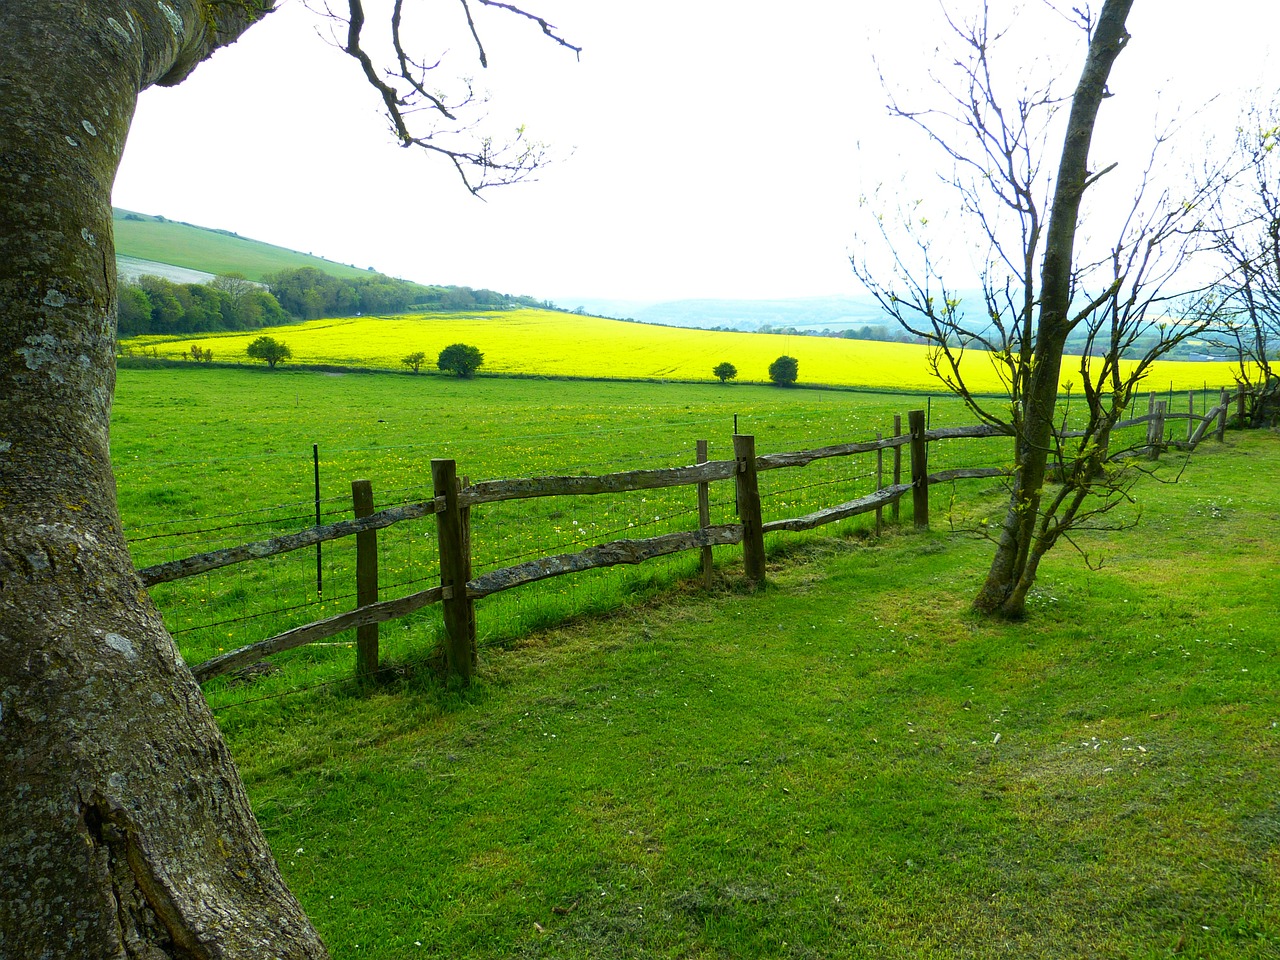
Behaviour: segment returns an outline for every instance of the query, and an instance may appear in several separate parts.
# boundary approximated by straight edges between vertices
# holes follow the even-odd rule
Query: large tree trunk
[[[1124,25],[1134,0],[1106,0],[1090,40],[1085,66],[1074,93],[1051,206],[1041,278],[1041,296],[1035,350],[1015,456],[1015,469],[1010,501],[990,571],[974,605],[977,610],[1014,618],[1024,616],[1026,595],[1035,577],[1036,564],[1045,550],[1036,548],[1039,511],[1052,443],[1055,410],[1064,345],[1072,326],[1070,317],[1075,238],[1081,201],[1089,180],[1088,157],[1092,136],[1112,65],[1130,38]]]
[[[230,41],[271,6],[270,1],[130,3],[125,0],[41,0],[0,7],[0,496],[0,958],[315,958],[327,953],[282,879],[250,810],[240,779],[203,699],[134,572],[118,519],[108,445],[108,423],[114,383],[115,268],[109,194],[138,93],[150,83],[176,83],[217,46]]]

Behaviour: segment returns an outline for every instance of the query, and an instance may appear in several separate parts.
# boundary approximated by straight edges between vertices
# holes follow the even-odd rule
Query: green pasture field
[[[612,586],[553,587],[532,614],[479,602],[481,633],[506,617],[504,643],[484,647],[479,682],[462,692],[441,683],[430,660],[437,629],[431,618],[382,628],[392,670],[370,687],[349,682],[352,654],[343,644],[284,655],[277,675],[207,691],[286,877],[337,957],[410,957],[1274,957],[1280,949],[1280,735],[1276,523],[1280,516],[1280,449],[1273,434],[1230,434],[1189,461],[1171,456],[1140,490],[1141,526],[1083,537],[1094,571],[1066,546],[1047,558],[1025,624],[988,623],[967,613],[991,549],[965,531],[1003,507],[997,484],[974,482],[934,501],[934,533],[914,533],[909,522],[871,538],[865,521],[771,544],[770,588],[742,591],[732,550],[719,551],[720,577],[710,593],[681,580],[688,563]],[[325,513],[341,514],[351,478],[368,477],[381,504],[426,495],[431,456],[453,456],[471,479],[687,464],[699,436],[726,457],[735,413],[762,453],[866,438],[927,398],[741,387],[428,378],[209,370],[121,370],[112,429],[124,524],[140,563],[309,523],[312,443],[320,443]],[[476,554],[495,557],[486,528],[532,540],[505,550],[573,548],[599,531],[688,508],[643,497],[643,505],[575,505],[475,518]],[[153,590],[170,624],[205,606],[252,610],[260,589],[281,607],[314,575],[314,553],[273,570]],[[823,474],[809,469],[767,473],[766,512],[797,513],[866,490],[866,461]],[[427,526],[385,547],[383,571],[430,556],[435,544]],[[933,467],[1000,460],[1000,449],[955,445]],[[178,635],[192,661],[217,651],[209,630]],[[968,422],[958,404],[929,398],[934,426]],[[218,627],[234,643],[273,623],[266,617]],[[526,627],[609,606],[615,613],[530,632]],[[335,582],[346,568],[325,554]]]
[[[429,671],[405,670],[394,683],[363,692],[350,685],[221,710],[218,715],[286,877],[337,957],[742,958],[1274,958],[1280,950],[1280,704],[1275,612],[1280,455],[1275,436],[1252,435],[1199,455],[1179,484],[1149,495],[1142,526],[1082,542],[1105,566],[1092,573],[1067,549],[1047,559],[1025,624],[987,623],[967,613],[990,549],[969,536],[897,530],[877,543],[865,537],[812,539],[771,565],[769,590],[744,595],[731,580],[709,595],[690,589],[604,619],[536,633],[508,648],[486,651],[480,682],[464,693],[446,691]],[[999,497],[978,492],[966,507],[995,515]]]
[[[894,414],[926,407],[935,426],[969,422],[963,407],[951,398],[712,385],[485,379],[473,381],[405,376],[195,368],[120,371],[111,444],[125,526],[139,567],[303,529],[315,522],[313,444],[319,447],[323,522],[351,516],[351,481],[370,479],[378,508],[429,499],[431,458],[455,458],[459,474],[472,480],[611,472],[693,464],[697,439],[707,439],[711,459],[731,459],[735,415],[741,432],[756,434],[758,453],[802,449],[892,433]],[[319,592],[314,549],[155,587],[152,593],[190,663],[355,606],[352,539],[322,548]],[[697,527],[695,490],[677,488],[636,494],[493,504],[472,510],[474,573],[622,538],[640,538]],[[481,602],[477,608],[481,643],[496,643],[546,623],[587,612],[613,609],[693,571],[693,555],[550,581]],[[766,519],[795,516],[861,496],[874,490],[875,457],[866,455],[761,475]],[[387,599],[435,586],[439,579],[433,519],[395,526],[379,534],[381,596]],[[346,640],[291,652],[277,659],[293,667],[271,682],[294,687],[347,675],[352,655]],[[432,655],[441,627],[437,609],[382,627],[384,659],[395,665]],[[980,440],[968,448],[938,449],[933,467],[1000,463],[1006,445]],[[734,520],[732,483],[712,485],[713,523]],[[215,703],[239,699],[244,689],[211,687]],[[718,551],[725,564],[738,557],[737,547]],[[881,464],[885,484],[892,480],[892,457]]]

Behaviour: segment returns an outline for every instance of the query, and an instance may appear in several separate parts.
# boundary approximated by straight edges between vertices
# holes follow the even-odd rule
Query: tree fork
[[[1108,95],[1106,85],[1113,64],[1130,39],[1125,23],[1134,0],[1106,0],[1090,39],[1085,65],[1075,90],[1063,144],[1049,218],[1041,274],[1041,300],[1030,380],[1025,398],[1025,417],[1017,443],[1015,480],[997,548],[988,576],[974,603],[974,610],[1016,618],[1024,616],[1026,589],[1018,589],[1031,557],[1049,453],[1051,449],[1064,343],[1073,325],[1070,320],[1073,255],[1081,201],[1089,183],[1088,155],[1101,101]]]

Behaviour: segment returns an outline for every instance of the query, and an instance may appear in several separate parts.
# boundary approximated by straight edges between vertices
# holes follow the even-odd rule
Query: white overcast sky
[[[423,282],[461,284],[547,298],[571,307],[576,296],[652,300],[692,297],[775,298],[862,292],[848,265],[861,190],[918,161],[903,128],[887,122],[872,52],[901,83],[919,82],[938,60],[939,8],[936,0],[645,0],[525,0],[584,50],[580,59],[542,38],[537,28],[488,11],[479,24],[489,45],[490,70],[480,70],[464,37],[447,40],[459,72],[491,91],[495,136],[521,122],[559,157],[536,181],[486,192],[487,203],[469,197],[446,162],[395,146],[373,95],[352,61],[316,36],[321,21],[297,0],[282,0],[277,11],[175,88],[143,92],[114,192],[116,206],[208,226]],[[1137,0],[1128,25],[1134,40],[1113,72],[1110,136],[1133,139],[1153,129],[1151,91],[1159,91],[1162,116],[1225,95],[1204,116],[1229,136],[1243,89],[1280,87],[1280,4],[1274,0]],[[1062,60],[1068,91],[1081,66],[1078,55]],[[952,10],[973,10],[977,0],[951,0]],[[1028,50],[1027,58],[1052,58],[1054,50]],[[433,0],[445,12],[457,8],[450,0]],[[1114,146],[1095,144],[1095,159]]]

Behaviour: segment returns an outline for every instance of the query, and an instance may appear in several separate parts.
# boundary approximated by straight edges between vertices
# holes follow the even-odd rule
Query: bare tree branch
[[[1268,424],[1280,417],[1280,383],[1273,366],[1280,348],[1280,111],[1274,106],[1274,97],[1255,93],[1252,102],[1245,108],[1235,134],[1233,159],[1247,174],[1233,182],[1233,190],[1220,194],[1207,218],[1225,276],[1215,291],[1215,316],[1206,341],[1236,362],[1236,382],[1247,388],[1251,401],[1245,418],[1253,426]],[[1201,176],[1202,183],[1210,179],[1211,170]]]
[[[345,0],[344,10],[336,10],[326,1],[316,0],[308,6],[335,25],[334,44],[358,63],[361,73],[380,99],[394,138],[405,148],[418,148],[449,160],[469,193],[479,197],[484,189],[529,180],[547,161],[546,147],[528,139],[523,125],[502,141],[485,132],[487,96],[478,93],[470,80],[451,75],[449,82],[456,86],[451,94],[431,82],[444,61],[443,57],[428,58],[410,52],[415,43],[408,40],[405,0],[394,0],[383,32],[372,43],[364,0]],[[490,64],[472,8],[472,2],[533,22],[557,45],[580,55],[580,48],[567,41],[549,21],[516,5],[490,0],[458,0],[466,34],[474,44],[478,63],[484,69]],[[380,47],[388,51],[385,64],[380,64],[373,51]]]
[[[1091,212],[1085,196],[1119,169],[1118,163],[1090,164],[1089,147],[1098,111],[1108,97],[1109,68],[1130,41],[1125,25],[1131,0],[1106,0],[1097,15],[1088,7],[1065,10],[1045,0],[1043,6],[1083,35],[1088,47],[1083,70],[1070,98],[1057,93],[1055,79],[1010,83],[1006,75],[1019,52],[1000,45],[1010,34],[994,27],[988,3],[967,22],[946,13],[956,50],[944,77],[931,72],[941,103],[912,109],[889,92],[889,113],[920,131],[944,163],[943,183],[954,192],[960,219],[986,251],[980,267],[981,302],[961,302],[948,262],[939,257],[923,204],[899,202],[892,211],[873,210],[873,245],[889,254],[889,269],[875,269],[867,252],[850,258],[856,275],[903,328],[929,345],[931,370],[982,421],[1010,429],[1015,440],[1009,504],[986,585],[975,607],[1018,617],[1042,556],[1074,531],[1096,527],[1116,506],[1133,502],[1129,492],[1144,470],[1131,445],[1118,444],[1113,434],[1152,363],[1206,328],[1214,311],[1208,289],[1178,288],[1180,271],[1214,245],[1205,228],[1206,211],[1231,178],[1229,166],[1217,166],[1195,185],[1171,180],[1165,151],[1174,129],[1158,131],[1127,206],[1109,198],[1101,221],[1113,240],[1104,246],[1088,246],[1080,228]],[[964,372],[975,363],[993,363],[1006,394],[996,399],[974,395]],[[1070,340],[1081,385],[1057,410],[1063,359]],[[1062,137],[1056,166],[1049,165],[1049,141]],[[1064,129],[1060,110],[1071,105]]]

